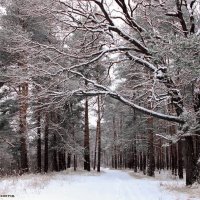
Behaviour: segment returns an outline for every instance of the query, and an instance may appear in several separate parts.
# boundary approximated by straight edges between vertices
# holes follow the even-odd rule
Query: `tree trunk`
[[[176,174],[175,173],[175,164],[174,151],[174,147],[173,149],[174,144],[172,144],[171,147],[171,152],[170,150],[171,154],[171,164],[172,168],[171,166],[172,171],[172,175]]]
[[[143,174],[146,175],[146,156],[143,152]]]
[[[196,143],[196,146],[195,144],[196,150],[196,157],[195,155],[196,159],[197,167],[198,174],[197,175],[197,180],[199,184],[200,182],[200,137],[198,136],[196,136],[196,141],[195,139]],[[198,130],[198,135],[200,135],[200,133]]]
[[[172,144],[171,147],[171,152],[172,166],[172,174],[176,176],[177,176],[177,155],[176,144]]]
[[[73,127],[72,133],[73,141],[74,145],[73,143],[74,149],[76,149],[76,145],[75,132],[75,125],[76,124],[72,123],[72,129]],[[77,167],[77,157],[74,151],[73,161],[74,171],[76,171]]]
[[[136,139],[137,141],[137,137],[136,135],[134,142],[133,150],[134,152],[134,172],[137,172],[138,161],[137,150],[136,144],[137,146]]]
[[[84,138],[84,170],[90,171],[90,151],[89,138],[90,140],[89,135],[89,123],[88,108],[88,100],[86,96],[85,105],[85,123]]]
[[[67,169],[66,168],[65,153],[65,151],[64,150],[60,150],[58,153],[59,167],[58,166],[59,170],[60,171]]]
[[[67,158],[67,168],[70,168],[71,166],[71,153],[68,153]]]
[[[186,185],[192,185],[197,179],[197,171],[195,159],[194,155],[193,140],[192,136],[188,136],[186,137],[185,138],[185,142],[184,140],[185,145],[184,146],[185,154],[184,158],[185,156],[185,161],[186,177]]]
[[[63,161],[62,152],[60,151],[58,151],[58,171],[62,171],[63,169]]]
[[[77,167],[77,158],[75,154],[74,156],[74,171],[76,171]]]
[[[200,89],[200,79],[197,79],[197,81],[195,85],[193,85],[193,95],[194,109],[196,113],[197,116],[197,120],[195,120],[199,123],[197,124],[200,124],[200,94],[199,87]],[[200,132],[199,130],[194,133],[198,136],[195,137],[195,155],[197,172],[196,177],[197,175],[197,180],[200,184]]]
[[[44,172],[48,172],[48,164],[49,148],[48,149],[49,144],[48,146],[49,140],[49,122],[48,113],[46,113],[45,119],[45,123],[44,138],[44,146],[45,144],[44,149]]]
[[[140,171],[143,171],[143,160],[142,153],[141,151],[139,155],[140,163],[139,161],[140,165],[139,164],[140,167]]]
[[[98,124],[99,126],[98,121],[97,119],[96,133],[95,142],[94,158],[93,170],[97,169],[96,168],[96,163],[97,151],[97,147],[98,135],[98,130],[99,132],[98,128],[99,130]]]
[[[116,167],[114,165],[114,155],[112,155],[111,162],[112,168]]]
[[[41,170],[41,114],[39,110],[37,113],[37,170],[40,174]]]
[[[59,171],[58,166],[57,150],[56,148],[57,144],[57,138],[55,132],[53,135],[53,164],[52,168],[53,166],[53,171]]]
[[[155,166],[154,149],[154,144],[153,146],[154,141],[153,126],[153,117],[148,117],[147,124],[148,122],[148,134],[147,155],[147,175],[150,176],[154,176]]]
[[[162,141],[160,138],[160,150],[159,155],[160,153],[159,160],[160,170],[164,169],[164,165],[163,156],[163,150],[162,145]]]
[[[182,140],[179,140],[178,143],[178,174],[180,179],[183,179],[183,162],[182,147]]]
[[[174,144],[174,150],[175,158],[174,156],[175,162],[175,176],[177,176],[177,168],[178,170],[177,163],[178,160],[177,155],[177,144]]]
[[[120,151],[119,164],[119,168],[122,169],[123,167],[123,163],[122,152]]]
[[[97,172],[100,172],[101,158],[101,118],[100,113],[101,115],[100,104],[100,99],[99,95],[97,99],[98,109],[97,113],[98,117],[98,141],[97,139],[98,143],[98,147],[97,151],[98,155],[97,153],[98,156],[97,165]]]
[[[20,112],[19,121],[19,125],[20,143],[20,154],[21,158],[20,163],[21,161],[21,167],[20,172],[21,174],[25,173],[29,171],[28,161],[27,140],[27,116],[28,102],[27,97],[28,99],[28,83],[22,83],[19,87],[19,93],[20,93],[19,97],[20,105],[20,109],[19,114]]]
[[[116,122],[115,121],[115,117],[113,117],[113,124],[114,138],[114,147],[113,151],[114,153],[113,160],[114,168],[117,169],[117,143],[116,145],[117,141],[117,136],[115,124]]]
[[[63,170],[66,170],[66,153],[64,149],[62,155],[63,166]]]
[[[169,149],[168,151],[169,147],[166,147],[166,152],[165,150],[166,158],[166,167],[168,171],[169,168]]]

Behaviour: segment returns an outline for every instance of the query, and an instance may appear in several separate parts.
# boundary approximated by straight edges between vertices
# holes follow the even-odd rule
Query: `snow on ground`
[[[57,200],[55,199],[64,200],[200,200],[200,193],[196,195],[189,192],[191,189],[185,187],[183,181],[171,180],[173,179],[168,180],[156,178],[146,178],[140,174],[134,174],[131,172],[115,170],[103,169],[103,171],[99,174],[95,172],[90,173],[81,171],[74,173],[67,171],[45,175],[26,175],[19,177],[12,177],[0,180],[0,195],[15,195],[15,197],[0,197],[0,199],[9,200],[11,199],[16,200]],[[187,189],[185,193],[184,189]],[[195,191],[199,191],[197,188]],[[199,196],[199,198],[195,198]]]
[[[185,179],[185,174],[183,180],[180,180],[178,177],[171,174],[171,171],[162,171],[161,173],[157,172],[159,171],[155,172],[155,177],[149,177],[142,174],[144,173],[135,173],[132,171],[128,170],[127,173],[136,179],[143,179],[144,181],[146,180],[149,182],[155,182],[159,184],[161,189],[167,190],[170,194],[177,196],[177,200],[187,199],[188,200],[199,200],[200,198],[200,186],[199,184],[195,184],[191,186],[186,186],[185,184],[186,180]]]

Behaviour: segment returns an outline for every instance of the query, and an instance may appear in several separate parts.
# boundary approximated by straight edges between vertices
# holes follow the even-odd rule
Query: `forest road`
[[[181,195],[176,195],[165,190],[160,187],[160,181],[149,179],[138,179],[131,176],[127,173],[119,170],[115,170],[103,169],[103,173],[99,176],[91,176],[85,177],[85,181],[80,183],[79,187],[82,190],[77,189],[78,197],[75,196],[70,198],[70,200],[184,200],[189,198],[185,198]],[[85,196],[86,193],[89,196]]]
[[[30,200],[34,199],[41,200],[100,200],[197,200],[194,198],[189,198],[189,196],[183,193],[173,192],[164,189],[161,185],[161,181],[151,178],[137,178],[128,174],[128,172],[118,170],[102,169],[102,172],[99,174],[95,172],[80,174],[68,174],[65,172],[59,173],[52,177],[50,181],[42,188],[37,191],[38,192],[27,190],[27,194],[18,196],[20,200]],[[19,200],[16,197],[15,200]]]

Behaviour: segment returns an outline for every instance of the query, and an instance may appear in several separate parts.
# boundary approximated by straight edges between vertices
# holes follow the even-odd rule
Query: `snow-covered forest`
[[[83,170],[96,176],[104,176],[104,184],[115,176],[124,179],[121,187],[125,187],[127,178],[127,187],[131,188],[131,178],[144,178],[139,184],[152,184],[145,181],[161,178],[166,180],[170,177],[189,187],[199,187],[200,179],[200,0],[0,0],[0,178],[0,195],[4,195],[2,180],[6,177],[23,177],[36,178],[41,176],[55,179],[69,171],[82,180]],[[122,197],[113,195],[113,199],[134,199],[134,194],[127,190],[130,196]],[[162,194],[162,197],[153,196],[148,199],[173,199]],[[131,173],[130,177],[122,173]],[[72,200],[81,199],[73,196]],[[153,193],[157,190],[149,188]],[[72,189],[74,193],[76,187]]]

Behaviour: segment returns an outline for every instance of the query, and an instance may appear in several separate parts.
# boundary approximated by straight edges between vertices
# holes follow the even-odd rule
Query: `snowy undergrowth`
[[[151,180],[152,181],[159,182],[160,187],[171,192],[175,195],[177,194],[181,194],[186,195],[188,199],[200,199],[200,185],[197,183],[196,183],[191,186],[186,186],[185,181],[185,176],[184,174],[184,179],[180,180],[178,177],[171,174],[171,171],[162,171],[160,172],[156,171],[155,173],[155,177],[149,177],[145,175],[141,172],[136,173],[132,171],[128,170],[130,171],[127,171],[131,176],[137,179]]]
[[[168,190],[176,193],[183,193],[188,195],[191,199],[200,198],[200,188],[199,184],[195,184],[191,186],[185,186],[185,182],[169,182],[165,183],[167,182],[162,182],[160,183],[161,187],[163,187]]]
[[[93,171],[91,172],[87,172],[80,170],[74,173],[72,169],[61,172],[40,175],[40,174],[35,175],[31,174],[17,177],[12,177],[1,179],[0,186],[0,194],[15,195],[15,198],[0,198],[1,199],[8,200],[12,199],[17,200],[57,200],[55,199],[68,200],[200,200],[196,194],[197,193],[191,194],[195,191],[199,191],[198,188],[185,188],[184,181],[181,181],[174,179],[165,173],[156,175],[156,178],[149,178],[139,173],[134,173],[130,171],[126,171],[103,169],[103,172],[99,173]]]
[[[46,174],[27,174],[20,176],[16,176],[4,177],[0,179],[0,195],[14,195],[15,197],[14,199],[29,199],[30,195],[37,194],[35,193],[40,194],[42,190],[43,190],[49,186],[52,182],[59,182],[62,186],[64,181],[68,182],[69,184],[71,180],[72,181],[73,176],[83,176],[81,177],[88,176],[99,176],[104,172],[98,173],[95,171],[88,172],[81,169],[77,169],[77,171],[75,171],[71,168],[61,172],[53,172]],[[12,197],[0,197],[0,200],[3,199],[13,199]]]

